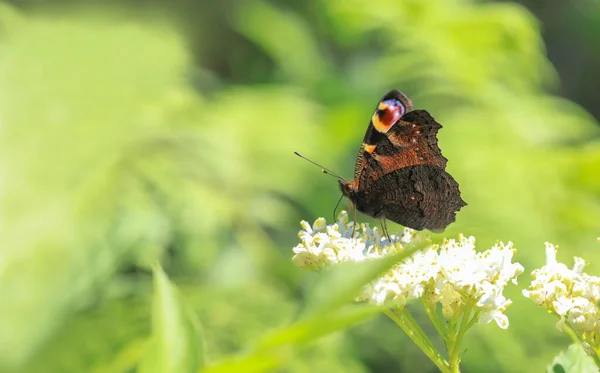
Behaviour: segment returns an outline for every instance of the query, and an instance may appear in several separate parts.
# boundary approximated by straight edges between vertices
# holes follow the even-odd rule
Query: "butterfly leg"
[[[388,231],[385,217],[381,218],[380,219],[382,230],[383,232],[388,241],[391,242],[391,239]]]
[[[356,205],[354,204],[352,204],[353,208],[353,225],[352,238],[354,238],[354,236],[356,228],[357,221],[356,214]]]
[[[341,201],[344,196],[344,194],[342,194],[335,207],[333,211],[333,220],[331,221],[337,221],[338,217],[336,213],[337,209],[339,206]]]

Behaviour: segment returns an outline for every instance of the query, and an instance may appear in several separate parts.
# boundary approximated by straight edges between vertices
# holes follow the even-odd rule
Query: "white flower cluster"
[[[386,273],[378,279],[367,285],[358,300],[367,300],[378,305],[391,300],[404,305],[408,300],[421,298],[434,309],[437,303],[441,303],[443,315],[448,319],[460,315],[467,306],[474,310],[480,323],[487,323],[494,319],[501,328],[508,328],[508,319],[503,313],[512,302],[503,296],[503,290],[509,282],[516,283],[516,279],[523,271],[523,267],[518,263],[512,263],[512,257],[515,252],[510,242],[506,245],[499,243],[484,252],[475,252],[475,238],[460,235],[457,240],[445,240],[439,245],[431,245],[422,252],[417,252],[402,262],[395,265]],[[299,233],[301,243],[294,248],[294,264],[306,269],[317,269],[348,261],[362,261],[397,253],[406,247],[428,240],[427,236],[406,227],[399,237],[392,235],[390,243],[377,228],[371,228],[366,224],[360,224],[352,238],[353,222],[348,223],[347,212],[342,212],[337,223],[328,226],[323,218],[318,218],[312,226],[305,221],[301,222],[302,229]]]
[[[415,230],[405,229],[401,237],[391,236],[393,243],[388,240],[378,228],[370,228],[369,224],[357,224],[350,222],[346,211],[342,211],[338,216],[338,222],[332,225],[327,225],[325,218],[319,218],[311,225],[305,221],[300,222],[302,229],[298,235],[302,242],[293,249],[295,254],[292,261],[298,266],[305,269],[318,269],[342,262],[358,262],[371,258],[377,258],[387,254],[396,253],[404,250],[402,244],[408,244],[416,238]],[[351,237],[354,232],[354,238]]]
[[[582,272],[586,264],[584,259],[574,256],[574,265],[571,269],[556,260],[557,247],[546,242],[546,264],[542,267],[531,272],[532,282],[528,289],[523,291],[523,295],[532,300],[544,309],[560,317],[557,328],[562,329],[566,324],[581,336],[585,347],[592,347],[598,349],[600,345],[600,311],[599,307],[600,297],[600,278]]]

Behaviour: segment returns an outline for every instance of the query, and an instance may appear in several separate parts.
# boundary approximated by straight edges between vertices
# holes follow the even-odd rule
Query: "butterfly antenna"
[[[327,168],[326,168],[319,164],[315,162],[295,151],[294,154],[321,168],[321,171],[326,174],[348,182],[345,178]]]

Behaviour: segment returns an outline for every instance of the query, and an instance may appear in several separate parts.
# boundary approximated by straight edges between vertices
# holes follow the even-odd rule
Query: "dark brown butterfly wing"
[[[438,146],[437,133],[442,126],[425,110],[412,110],[412,103],[399,91],[394,90],[387,93],[379,103],[367,130],[357,159],[354,182],[345,192],[362,212],[374,217],[384,217],[402,225],[416,229],[441,230],[455,220],[455,215],[465,203],[460,196],[458,185],[451,175],[445,171],[447,160],[442,154]],[[398,118],[389,115],[389,105],[385,103],[395,102],[394,111],[404,114]]]
[[[383,176],[376,181],[365,195],[366,205],[375,207],[379,211],[371,210],[371,215],[377,217],[383,217],[399,224],[419,230],[426,229],[435,231],[442,230],[455,220],[455,215],[466,203],[461,199],[458,184],[447,172],[433,165],[426,164],[406,167],[394,171]]]
[[[385,133],[378,132],[373,127],[363,144],[363,148],[372,149],[369,145],[375,146],[371,154],[362,148],[363,168],[357,178],[359,189],[368,189],[373,182],[381,176],[405,167],[428,164],[436,166],[443,170],[446,166],[447,160],[442,154],[438,146],[437,133],[442,126],[434,120],[426,110],[416,110],[407,113]]]

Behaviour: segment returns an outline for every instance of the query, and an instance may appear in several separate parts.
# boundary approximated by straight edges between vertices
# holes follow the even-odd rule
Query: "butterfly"
[[[399,90],[391,90],[385,94],[377,104],[361,145],[356,162],[353,181],[349,181],[326,169],[322,171],[338,177],[341,191],[353,204],[354,209],[374,218],[380,218],[384,232],[388,238],[386,219],[407,227],[417,230],[427,229],[436,232],[442,231],[455,220],[456,214],[462,207],[467,205],[460,195],[459,185],[449,173],[445,171],[447,160],[442,154],[438,146],[437,133],[442,126],[425,110],[413,110],[411,101]]]

